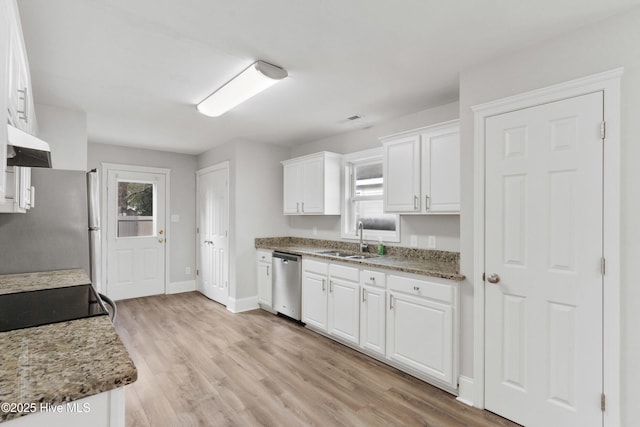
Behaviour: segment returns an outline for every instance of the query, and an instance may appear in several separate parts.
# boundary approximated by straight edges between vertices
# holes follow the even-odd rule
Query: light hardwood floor
[[[295,323],[260,310],[234,315],[220,305],[195,292],[174,295],[149,297],[118,302],[117,329],[138,369],[138,381],[126,388],[126,423],[128,427],[145,426],[379,426],[517,426],[487,411],[481,411],[457,402],[453,396],[386,365],[310,331]]]

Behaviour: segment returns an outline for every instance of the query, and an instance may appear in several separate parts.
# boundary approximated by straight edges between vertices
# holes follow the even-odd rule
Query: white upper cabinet
[[[34,136],[37,131],[28,62],[24,43],[16,0],[0,1],[0,124],[0,186],[0,212],[25,212],[32,206],[34,193],[30,183],[30,168],[7,169],[7,144],[8,140],[6,122]]]
[[[448,122],[381,138],[384,149],[384,212],[424,214],[458,214],[460,209],[460,141],[459,120]]]
[[[34,105],[28,61],[20,24],[18,11],[14,1],[5,2],[11,10],[8,12],[10,33],[7,57],[7,75],[5,78],[7,89],[7,123],[30,134],[35,135],[36,131],[35,122]]]
[[[321,152],[315,154],[283,161],[283,171],[284,175],[283,186],[283,213],[290,215],[340,215],[340,169],[341,155],[336,153]]]
[[[384,143],[384,160],[383,164],[384,190],[384,209],[388,212],[413,212],[418,210],[420,190],[420,134],[391,140]]]
[[[8,7],[9,2],[3,1],[0,4],[0,99],[0,122],[3,126],[0,126],[0,208],[5,204],[5,180],[7,140],[7,129],[4,123],[7,123],[6,110],[7,112],[8,90],[9,82],[8,67],[10,52],[11,28]]]

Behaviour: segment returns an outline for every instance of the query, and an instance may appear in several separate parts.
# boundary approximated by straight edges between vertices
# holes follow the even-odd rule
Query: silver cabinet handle
[[[301,203],[297,202],[296,203],[296,212],[299,213],[300,213],[300,209],[299,204]]]
[[[413,289],[418,292],[420,291],[420,287],[416,286],[414,286]]]
[[[390,301],[389,305],[389,309],[392,310],[393,308],[393,298],[394,298],[392,294],[390,294],[390,296],[389,301]]]
[[[494,274],[490,274],[487,278],[487,280],[489,283],[496,284],[500,282],[500,278],[498,274],[492,273]]]
[[[324,279],[322,279],[322,290],[323,292],[326,291],[326,280]]]
[[[427,194],[425,197],[425,206],[428,211],[430,208],[430,198]]]
[[[363,303],[366,302],[366,289],[362,289],[362,301]]]
[[[266,266],[266,275],[269,276],[269,266]]]
[[[330,279],[329,284],[329,292],[332,293],[333,291],[333,283]]]
[[[375,277],[371,276],[370,279],[371,282],[375,282]]]
[[[303,214],[304,212],[304,202],[302,202],[301,205],[301,210]]]
[[[18,110],[17,113],[21,115],[20,119],[22,119],[26,124],[28,121],[28,89],[26,86],[23,90],[18,89],[18,92],[22,94],[23,105],[23,109],[22,111]]]
[[[416,210],[420,209],[418,207],[419,202],[419,198],[418,196],[414,196],[414,210],[418,211]]]

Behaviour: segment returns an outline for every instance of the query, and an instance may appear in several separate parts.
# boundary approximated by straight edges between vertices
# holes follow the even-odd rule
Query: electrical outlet
[[[413,247],[418,247],[418,236],[416,235],[411,235],[410,238],[410,246]]]
[[[191,271],[191,267],[186,267],[185,270],[185,274],[187,275],[191,275],[192,269]]]
[[[436,236],[430,235],[428,236],[427,237],[427,248],[430,249],[435,249],[436,247]]]

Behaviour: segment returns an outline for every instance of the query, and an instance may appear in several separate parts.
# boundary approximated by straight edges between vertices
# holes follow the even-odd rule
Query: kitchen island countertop
[[[0,403],[35,404],[38,409],[41,404],[58,405],[118,388],[137,381],[137,370],[108,316],[105,315],[4,332],[0,333]],[[83,270],[63,270],[63,271],[6,275],[0,275],[0,295],[10,293],[77,285],[90,282]],[[0,423],[28,414],[24,412],[5,412],[0,409]]]

